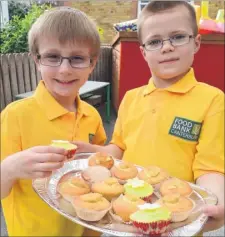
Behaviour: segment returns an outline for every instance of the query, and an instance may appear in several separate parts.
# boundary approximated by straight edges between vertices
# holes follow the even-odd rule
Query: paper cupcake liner
[[[140,197],[141,199],[149,203],[152,203],[152,198],[153,194],[151,194],[151,195],[143,197]]]
[[[70,149],[72,150],[68,150],[67,157],[67,159],[69,159],[73,158],[76,152],[76,149]]]
[[[171,222],[181,222],[187,219],[193,211],[194,210],[196,206],[195,202],[191,199],[190,199],[193,204],[193,205],[192,209],[188,211],[178,212],[172,212],[171,210]]]
[[[110,205],[110,207],[105,210],[99,211],[91,210],[83,208],[78,207],[74,205],[73,204],[72,202],[72,204],[73,206],[75,210],[78,217],[83,220],[92,222],[93,221],[97,221],[101,220],[112,207],[112,205]]]
[[[115,214],[111,208],[109,211],[109,213],[110,215],[115,222],[123,223],[124,224],[130,225],[133,223],[131,221],[127,222],[124,221],[120,216]]]
[[[135,221],[132,221],[133,224],[138,230],[140,232],[147,235],[154,235],[152,236],[160,235],[166,232],[166,231],[168,227],[171,222],[170,220],[166,221],[159,221],[148,223],[143,223]]]

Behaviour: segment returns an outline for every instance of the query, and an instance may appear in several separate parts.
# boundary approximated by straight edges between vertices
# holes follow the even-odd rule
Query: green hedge
[[[29,30],[34,21],[46,10],[50,8],[51,6],[44,4],[42,5],[32,5],[32,6],[28,11],[26,15],[22,18],[20,17],[22,16],[16,15],[12,16],[12,18],[2,30],[1,28],[0,37],[1,53],[5,54],[8,53],[15,53],[28,52],[28,38],[27,40],[28,32]]]

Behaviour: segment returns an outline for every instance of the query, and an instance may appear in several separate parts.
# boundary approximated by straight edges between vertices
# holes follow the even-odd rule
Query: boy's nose
[[[168,41],[164,41],[161,49],[161,53],[165,53],[174,51],[175,48],[174,47],[169,40]]]
[[[59,72],[62,73],[71,73],[72,68],[68,59],[64,59],[63,61],[62,59],[62,62],[59,68]]]

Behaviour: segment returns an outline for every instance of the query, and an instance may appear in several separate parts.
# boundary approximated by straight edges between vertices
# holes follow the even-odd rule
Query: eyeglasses
[[[66,59],[68,60],[72,68],[86,68],[90,66],[92,62],[92,60],[90,57],[80,56],[63,57],[58,55],[50,54],[48,54],[40,55],[38,53],[37,58],[40,62],[42,65],[47,66],[53,67],[57,67],[61,65],[63,60]]]
[[[166,41],[170,41],[171,45],[174,46],[180,46],[189,43],[191,38],[195,38],[194,37],[193,35],[183,34],[177,34],[173,36],[172,36],[169,38],[164,40],[160,39],[155,39],[148,41],[144,44],[142,46],[148,51],[153,51],[161,49],[163,47],[163,43]]]

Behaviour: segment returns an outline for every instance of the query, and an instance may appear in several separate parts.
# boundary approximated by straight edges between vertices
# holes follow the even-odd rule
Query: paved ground
[[[101,107],[100,112],[103,118],[104,126],[105,127],[108,138],[108,142],[111,138],[111,136],[113,131],[114,125],[116,118],[116,117],[115,113],[112,113],[111,120],[109,123],[106,123],[104,118],[105,118],[102,108]],[[225,236],[224,229],[224,227],[216,231],[210,232],[209,232],[203,236]],[[6,230],[4,218],[2,212],[2,210],[0,210],[1,212],[1,236],[7,236],[7,232]]]

